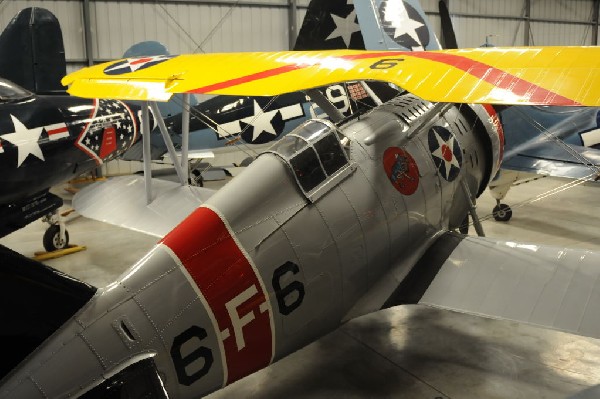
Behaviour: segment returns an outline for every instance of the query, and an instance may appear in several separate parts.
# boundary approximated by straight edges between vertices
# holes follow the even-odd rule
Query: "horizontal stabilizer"
[[[152,180],[153,202],[147,206],[144,180],[144,176],[124,176],[112,178],[106,181],[95,183],[83,189],[73,197],[73,207],[83,216],[162,238],[213,194],[214,190],[199,187],[185,186],[169,181],[157,179]]]
[[[75,96],[141,100],[167,101],[174,93],[203,93],[258,96],[276,95],[330,85],[339,82],[361,80],[376,80],[390,82],[426,100],[437,102],[600,106],[600,97],[595,89],[600,86],[600,47],[555,47],[499,48],[430,51],[418,52],[380,52],[349,50],[301,52],[195,54],[172,57],[148,57],[142,60],[130,59],[115,61],[83,69],[66,76],[61,83],[70,86],[69,92]]]
[[[419,303],[473,314],[522,322],[600,339],[600,268],[600,254],[585,250],[557,248],[546,246],[522,244],[477,237],[465,237],[446,260],[421,299]]]

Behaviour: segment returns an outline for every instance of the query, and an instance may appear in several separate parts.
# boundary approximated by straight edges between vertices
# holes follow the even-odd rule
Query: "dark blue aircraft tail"
[[[295,44],[294,50],[318,50],[341,49],[345,48],[362,50],[366,48],[361,31],[358,28],[358,22],[354,6],[346,0],[312,0],[309,5]]]
[[[435,50],[440,49],[440,45],[428,20],[418,0],[379,0],[363,1],[337,0],[312,0],[309,5],[295,45],[294,50],[314,50],[337,49],[398,50],[408,51],[419,50]]]
[[[38,7],[32,7],[20,11],[10,22],[0,36],[0,77],[7,79],[33,92],[40,94],[64,93],[65,89],[60,82],[61,78],[66,75],[66,62],[61,28],[57,18],[48,10]]]

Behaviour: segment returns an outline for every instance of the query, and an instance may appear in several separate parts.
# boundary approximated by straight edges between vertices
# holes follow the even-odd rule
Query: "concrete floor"
[[[600,341],[511,322],[486,319],[417,305],[399,307],[361,317],[350,322],[314,343],[269,367],[210,396],[216,398],[251,396],[259,398],[312,397],[476,398],[600,398]],[[527,242],[600,250],[600,218],[595,205],[598,187],[579,186],[531,203],[533,197],[564,185],[562,180],[542,179],[513,189],[504,201],[513,207],[513,219],[507,223],[484,220],[483,226],[487,236],[514,241]],[[49,265],[97,286],[108,284],[144,254],[157,240],[151,237],[76,216],[68,225],[72,242],[88,246],[88,251],[45,262]],[[27,255],[41,248],[41,239],[45,226],[39,221],[2,239],[0,243]],[[485,219],[496,203],[487,192],[478,203],[480,216]]]

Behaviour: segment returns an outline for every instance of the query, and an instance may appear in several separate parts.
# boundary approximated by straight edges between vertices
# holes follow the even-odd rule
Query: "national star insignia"
[[[406,3],[403,1],[387,1],[383,10],[384,19],[387,23],[389,28],[394,29],[393,38],[396,42],[401,36],[405,35],[409,36],[414,42],[419,44],[421,46],[412,46],[411,50],[423,50],[427,44],[422,42],[416,30],[425,26],[425,24],[421,21],[410,18]]]
[[[461,166],[459,156],[460,158],[460,147],[455,141],[455,137],[448,131],[444,129],[448,134],[448,138],[446,141],[435,128],[430,131],[430,137],[432,134],[436,143],[432,143],[430,138],[430,149],[436,148],[431,153],[438,168],[444,178],[449,181],[453,181],[460,170]]]
[[[44,127],[40,127],[29,129],[20,121],[14,116],[10,114],[14,128],[14,133],[10,133],[0,136],[4,140],[9,142],[18,147],[18,156],[17,167],[20,167],[25,160],[30,154],[43,161],[45,161],[42,151],[39,145],[39,138],[43,131]]]
[[[353,33],[360,31],[360,27],[356,21],[356,14],[355,10],[354,10],[345,17],[340,17],[334,14],[330,14],[336,27],[333,31],[325,40],[330,40],[339,37],[341,37],[346,47],[349,48],[351,39]]]
[[[268,111],[263,111],[262,109],[256,100],[254,100],[254,115],[241,119],[241,121],[249,125],[253,126],[253,130],[252,143],[264,132],[276,136],[278,135],[271,121],[275,115],[279,112],[279,109]]]

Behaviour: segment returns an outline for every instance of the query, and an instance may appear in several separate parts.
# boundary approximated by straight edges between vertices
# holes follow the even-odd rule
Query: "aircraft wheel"
[[[67,248],[69,243],[69,236],[68,231],[65,230],[65,240],[61,240],[60,235],[60,225],[51,225],[44,234],[43,241],[43,245],[46,251],[50,252],[61,249]]]
[[[498,221],[505,222],[510,220],[512,216],[512,212],[511,207],[503,203],[499,204],[493,208],[493,215],[495,220]]]

